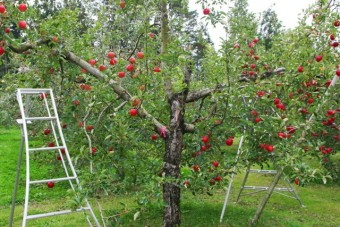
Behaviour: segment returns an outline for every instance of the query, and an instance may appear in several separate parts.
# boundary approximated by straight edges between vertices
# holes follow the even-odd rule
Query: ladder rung
[[[36,148],[32,148],[28,150],[30,151],[39,151],[50,150],[65,149],[65,146],[59,146],[55,147],[48,147]]]
[[[32,184],[45,183],[49,182],[53,181],[51,182],[56,182],[68,180],[73,180],[77,178],[78,177],[74,176],[73,177],[57,178],[54,179],[40,180],[31,181],[28,183]]]
[[[25,119],[26,121],[37,120],[55,120],[58,118],[54,117],[26,117]]]
[[[52,89],[18,89],[18,93],[19,92],[22,94],[39,94],[49,92],[50,94],[51,90]]]
[[[269,187],[255,186],[245,186],[242,188],[247,189],[254,189],[252,190],[257,189],[264,190],[268,190]],[[274,190],[279,191],[293,191],[292,189],[288,188],[274,188]]]
[[[47,213],[38,214],[32,215],[28,215],[26,219],[27,219],[27,220],[40,218],[44,217],[55,216],[60,215],[67,214],[75,212],[78,212],[86,210],[90,210],[90,208],[88,207],[83,207],[85,208],[80,208],[76,210],[65,210],[53,212]]]
[[[249,169],[251,170],[248,170],[248,172],[257,173],[274,174],[278,173],[277,172],[277,170],[265,170],[253,169]]]

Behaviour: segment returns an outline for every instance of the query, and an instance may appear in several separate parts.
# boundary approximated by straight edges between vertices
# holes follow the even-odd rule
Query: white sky
[[[299,14],[301,14],[303,9],[307,9],[309,5],[315,3],[315,0],[248,0],[248,7],[249,11],[253,12],[258,14],[270,8],[274,9],[282,23],[285,28],[293,28],[298,25]],[[220,37],[224,37],[225,35],[221,24],[215,28],[213,26],[209,26],[208,29],[212,40],[215,44],[216,47],[218,47],[220,42]],[[204,17],[203,16],[201,5],[194,4],[196,0],[189,0],[189,6],[191,10],[198,10],[200,17]]]

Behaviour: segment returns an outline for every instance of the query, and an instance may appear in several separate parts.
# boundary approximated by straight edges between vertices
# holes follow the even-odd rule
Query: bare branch
[[[210,95],[211,95],[211,93],[215,91],[215,89],[207,88],[209,89],[205,89],[194,92],[190,92],[187,97],[186,99],[186,103],[188,103],[193,102],[206,97]]]

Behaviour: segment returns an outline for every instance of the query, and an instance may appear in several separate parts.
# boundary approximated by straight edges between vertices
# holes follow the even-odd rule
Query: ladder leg
[[[246,171],[246,174],[243,180],[242,185],[238,194],[236,201],[236,203],[238,202],[240,197],[243,190],[249,174],[250,166],[249,164]]]
[[[26,157],[26,181],[25,198],[24,211],[23,218],[23,222],[22,227],[25,227],[26,225],[27,218],[28,212],[29,195],[30,181],[30,169],[29,164],[30,166],[29,159],[29,152],[27,148]],[[28,143],[27,141],[26,143]]]
[[[22,160],[23,149],[24,141],[24,135],[22,134],[21,142],[20,147],[18,161],[17,165],[16,176],[14,188],[12,200],[10,215],[9,220],[9,227],[12,227],[13,223],[13,221],[15,206],[16,198],[18,185],[20,173],[21,164]]]
[[[299,202],[301,206],[301,207],[305,207],[302,202],[302,201],[298,195],[293,187],[287,179],[286,181],[287,183],[291,189],[291,192],[294,196]]]

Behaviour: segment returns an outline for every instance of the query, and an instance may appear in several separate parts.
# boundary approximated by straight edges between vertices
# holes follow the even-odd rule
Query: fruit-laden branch
[[[100,71],[92,66],[87,62],[80,58],[80,57],[69,51],[64,51],[61,55],[63,58],[79,66],[84,69],[99,80],[103,82],[109,83],[114,92],[124,101],[128,101],[131,99],[131,95],[124,88],[119,85],[117,81],[113,80],[107,81]],[[25,43],[18,46],[9,45],[8,47],[14,52],[19,54],[31,49],[35,49],[39,46],[43,45],[47,45],[47,44],[52,41],[48,38],[43,38],[33,43]],[[147,118],[149,119],[159,132],[166,129],[165,133],[168,133],[165,126],[149,113],[140,105],[138,113],[140,117]],[[186,123],[185,128],[187,132],[191,132],[195,130],[195,126]]]
[[[278,68],[272,71],[269,71],[265,72],[261,75],[258,78],[256,75],[250,76],[246,74],[241,74],[239,77],[239,82],[247,82],[256,81],[256,79],[261,79],[259,80],[265,79],[272,76],[276,74],[283,73],[285,70],[285,68]]]

